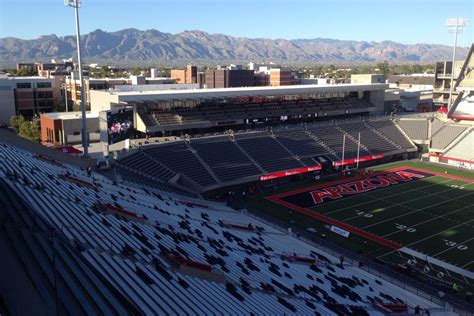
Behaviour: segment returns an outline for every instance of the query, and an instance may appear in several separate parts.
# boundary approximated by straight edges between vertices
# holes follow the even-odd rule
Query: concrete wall
[[[81,138],[80,134],[82,125],[81,117],[77,119],[71,119],[63,120],[63,131],[65,140],[65,144],[77,143],[81,143]],[[95,141],[99,139],[99,120],[96,116],[92,118],[87,118],[87,129],[89,134],[89,138],[91,141]]]
[[[385,83],[385,76],[382,74],[355,74],[351,75],[351,84],[361,84],[380,83]]]
[[[90,91],[91,105],[91,112],[96,113],[103,111],[110,110],[111,108],[111,103],[118,103],[119,101],[118,96],[107,92],[99,91]]]
[[[373,90],[375,91],[370,91],[370,102],[376,107],[372,114],[376,115],[380,115],[384,114],[384,109],[385,91],[383,90]]]

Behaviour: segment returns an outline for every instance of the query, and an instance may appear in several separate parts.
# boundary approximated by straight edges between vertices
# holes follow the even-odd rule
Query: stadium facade
[[[273,121],[303,121],[309,119],[320,119],[351,115],[376,114],[381,114],[383,110],[385,84],[342,84],[341,85],[321,86],[315,85],[268,87],[253,87],[218,89],[195,89],[176,91],[133,91],[129,92],[97,91],[91,91],[91,111],[96,112],[108,110],[112,108],[127,105],[135,106],[138,132],[151,133],[197,129],[208,129],[214,127],[230,127],[238,125],[246,125],[250,126]]]

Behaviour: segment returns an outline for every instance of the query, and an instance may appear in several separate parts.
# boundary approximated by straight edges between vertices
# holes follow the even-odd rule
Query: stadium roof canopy
[[[225,88],[203,89],[169,90],[147,91],[106,91],[92,90],[90,93],[92,111],[96,112],[110,109],[110,104],[116,104],[122,102],[145,101],[178,100],[193,100],[222,98],[245,97],[272,96],[297,95],[323,93],[346,92],[371,91],[384,91],[388,85],[384,83],[376,83],[374,84],[349,84],[327,85],[303,85],[281,86]]]

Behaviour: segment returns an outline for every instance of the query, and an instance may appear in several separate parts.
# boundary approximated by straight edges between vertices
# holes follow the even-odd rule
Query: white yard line
[[[456,266],[452,264],[447,263],[443,261],[419,252],[410,248],[412,246],[416,244],[434,237],[441,234],[445,232],[470,223],[474,221],[473,219],[467,222],[451,227],[432,235],[416,241],[405,246],[397,250],[393,250],[386,253],[377,258],[381,258],[395,252],[399,251],[420,259],[425,260],[432,264],[434,264],[443,268],[450,271],[454,272],[474,280],[474,273],[464,269],[463,268],[467,266],[473,262],[473,261],[461,267]]]
[[[386,200],[386,198],[390,198],[399,194],[377,199],[390,203],[392,203],[392,205],[384,209],[388,209],[405,204],[414,201],[422,199],[428,197],[426,196],[438,195],[441,193],[447,192],[455,189],[457,188],[451,188],[433,193],[427,193],[420,189],[412,190],[415,191],[419,191],[426,194],[426,195],[409,200],[406,200],[403,202],[395,204]],[[353,216],[349,218],[340,221],[345,222],[352,219],[360,217],[365,215],[356,215],[358,216]],[[405,193],[407,192],[402,192]]]
[[[456,248],[457,247],[464,244],[469,242],[470,241],[474,239],[474,237],[473,237],[469,238],[469,239],[462,242],[456,243],[456,245],[454,246],[452,246],[444,250],[433,255],[431,256],[435,257],[439,256],[441,254]]]
[[[428,206],[418,209],[414,210],[414,211],[402,214],[398,216],[392,217],[388,219],[372,224],[362,227],[362,229],[364,229],[375,226],[379,224],[387,222],[392,220],[419,212],[437,205],[443,204],[451,201],[456,199],[450,199],[438,203],[432,204]],[[474,191],[469,193],[455,198],[457,199],[473,194],[474,194]],[[401,203],[395,204],[392,206],[401,206],[401,205],[406,203],[407,202],[403,202]],[[425,196],[421,197],[416,199],[421,199],[427,197]],[[450,191],[448,190],[444,190],[446,191],[441,191],[443,192]],[[454,190],[454,187],[453,189],[450,190]],[[445,213],[443,216],[446,215]],[[437,192],[440,193],[442,192]]]
[[[397,193],[379,198],[374,198],[370,201],[364,202],[358,204],[352,205],[346,207],[340,208],[334,211],[324,213],[324,215],[328,215],[352,208],[371,203],[373,202],[382,200],[407,193],[406,191],[402,191],[404,192]],[[428,185],[417,188],[411,189],[411,191],[420,191],[425,188],[449,182],[456,180],[457,179],[450,179],[436,183],[431,183]],[[370,192],[366,192],[368,193],[361,193],[361,195],[358,194],[353,196],[350,196],[344,199],[344,201],[348,201],[346,200],[353,197],[360,197],[360,196],[365,194],[370,197]],[[388,187],[386,188],[380,189],[376,191],[374,191],[371,193],[379,192],[390,189],[393,189],[393,187]],[[410,184],[414,184],[416,181],[414,182],[410,182],[399,185],[397,186],[401,186]]]
[[[442,215],[437,216],[427,220],[410,226],[411,227],[416,227],[423,224],[430,222],[434,220],[442,218],[446,216],[460,211],[466,208],[474,206],[474,203],[458,209],[454,211],[446,213]],[[384,237],[390,236],[399,232],[404,231],[404,229],[400,229],[382,236],[382,237],[386,238]],[[446,201],[442,203],[446,203],[451,201]],[[461,223],[461,225],[467,224],[465,223]],[[470,194],[474,194],[474,191],[473,193]]]
[[[473,263],[474,263],[474,261],[470,261],[470,262],[462,266],[462,268],[464,268],[468,266]]]

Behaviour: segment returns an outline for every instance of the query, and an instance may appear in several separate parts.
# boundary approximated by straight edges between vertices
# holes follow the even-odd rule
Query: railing
[[[379,263],[368,258],[357,254],[347,249],[328,240],[294,227],[292,227],[292,236],[321,250],[337,258],[343,255],[346,262],[382,279],[394,285],[411,292],[418,296],[458,313],[462,315],[472,315],[474,312],[474,306],[466,301],[448,293],[447,292],[442,299],[438,294],[440,290],[416,279],[407,277],[399,273],[395,273],[392,267]],[[286,228],[289,224],[255,210],[250,209],[242,211],[247,215],[260,221],[280,231],[288,233]]]

